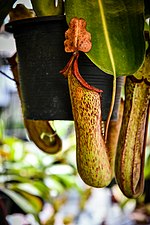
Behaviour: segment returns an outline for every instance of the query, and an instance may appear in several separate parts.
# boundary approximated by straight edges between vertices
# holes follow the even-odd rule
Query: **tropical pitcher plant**
[[[146,141],[149,111],[150,89],[150,37],[148,33],[148,45],[147,50],[145,44],[146,40],[144,31],[145,15],[144,1],[140,0],[125,1],[104,1],[100,0],[92,1],[70,0],[65,2],[66,17],[70,28],[65,32],[66,39],[64,43],[66,52],[74,52],[69,62],[62,72],[68,79],[71,100],[76,132],[76,147],[77,167],[80,175],[84,182],[93,187],[103,187],[108,185],[111,181],[114,175],[118,184],[124,195],[130,198],[135,198],[142,194],[144,186],[144,165]],[[78,66],[78,59],[81,51],[85,52],[90,59],[101,69],[114,77],[113,86],[112,101],[108,117],[105,126],[104,132],[102,131],[101,98],[101,92],[104,90],[98,90],[90,86],[85,82],[80,74]],[[108,136],[111,116],[115,100],[116,86],[116,78],[120,76],[126,76],[124,108],[122,122],[116,151],[109,141]]]
[[[144,165],[146,142],[149,111],[150,99],[150,28],[149,24],[150,12],[150,4],[149,0],[91,0],[65,0],[63,9],[63,1],[45,0],[43,1],[31,0],[36,16],[45,16],[54,14],[55,9],[50,12],[49,7],[53,3],[53,8],[57,9],[57,14],[62,14],[62,10],[65,12],[68,29],[65,34],[64,48],[66,52],[73,53],[66,66],[60,72],[60,76],[64,75],[64,79],[68,79],[68,83],[76,134],[76,155],[78,172],[85,183],[91,186],[99,188],[107,186],[111,182],[114,176],[123,194],[130,198],[135,198],[143,193],[144,183]],[[111,106],[109,112],[106,122],[104,124],[101,112],[102,106],[103,86],[100,90],[91,86],[83,79],[78,66],[78,59],[82,50],[95,65],[105,72],[113,76],[113,86]],[[57,152],[61,147],[61,141],[52,128],[50,122],[36,121],[32,121],[24,120],[27,127],[31,138],[37,145],[42,146],[42,150],[51,153]],[[111,117],[114,105],[116,92],[116,78],[123,75],[125,79],[125,101],[120,103],[121,112],[119,117],[119,121],[114,129],[112,125]],[[14,71],[17,81],[17,70]],[[18,91],[20,85],[17,83]],[[55,144],[57,148],[53,151]],[[29,131],[34,130],[34,134]],[[50,139],[45,139],[48,135]],[[113,143],[115,138],[116,144]]]

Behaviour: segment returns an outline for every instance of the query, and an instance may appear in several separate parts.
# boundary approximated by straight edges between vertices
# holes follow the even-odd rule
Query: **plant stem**
[[[113,85],[112,96],[110,108],[108,116],[106,122],[105,128],[105,132],[104,136],[105,144],[107,141],[108,129],[112,114],[115,102],[116,92],[116,74],[114,73],[113,81]]]

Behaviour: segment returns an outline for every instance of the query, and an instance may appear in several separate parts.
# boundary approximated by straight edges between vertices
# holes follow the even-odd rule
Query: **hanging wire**
[[[16,82],[17,81],[13,78],[12,78],[8,75],[2,71],[0,69],[0,73],[9,79]]]

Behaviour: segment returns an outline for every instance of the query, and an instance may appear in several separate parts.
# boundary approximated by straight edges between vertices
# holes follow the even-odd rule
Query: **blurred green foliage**
[[[43,209],[44,203],[49,202],[54,208],[55,213],[61,205],[61,201],[57,205],[58,197],[60,196],[68,190],[72,188],[76,189],[77,191],[82,192],[81,187],[76,170],[75,161],[75,142],[74,135],[73,122],[68,122],[57,123],[59,127],[60,134],[64,140],[63,151],[55,155],[49,155],[39,150],[32,142],[24,141],[15,137],[6,136],[5,131],[4,124],[2,120],[0,120],[0,191],[5,194],[9,197],[27,214],[29,213],[34,215],[36,219],[40,225],[39,212]],[[67,129],[60,129],[64,127],[64,123],[66,128]]]

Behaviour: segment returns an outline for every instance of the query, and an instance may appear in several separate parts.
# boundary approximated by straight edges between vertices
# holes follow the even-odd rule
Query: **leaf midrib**
[[[107,27],[107,24],[104,11],[102,0],[98,0],[98,3],[100,11],[102,23],[104,32],[104,36],[106,41],[107,49],[108,47],[108,52],[110,59],[110,61],[111,63],[114,76],[116,76],[116,70],[115,63],[113,55],[113,52],[111,46],[109,35]]]

